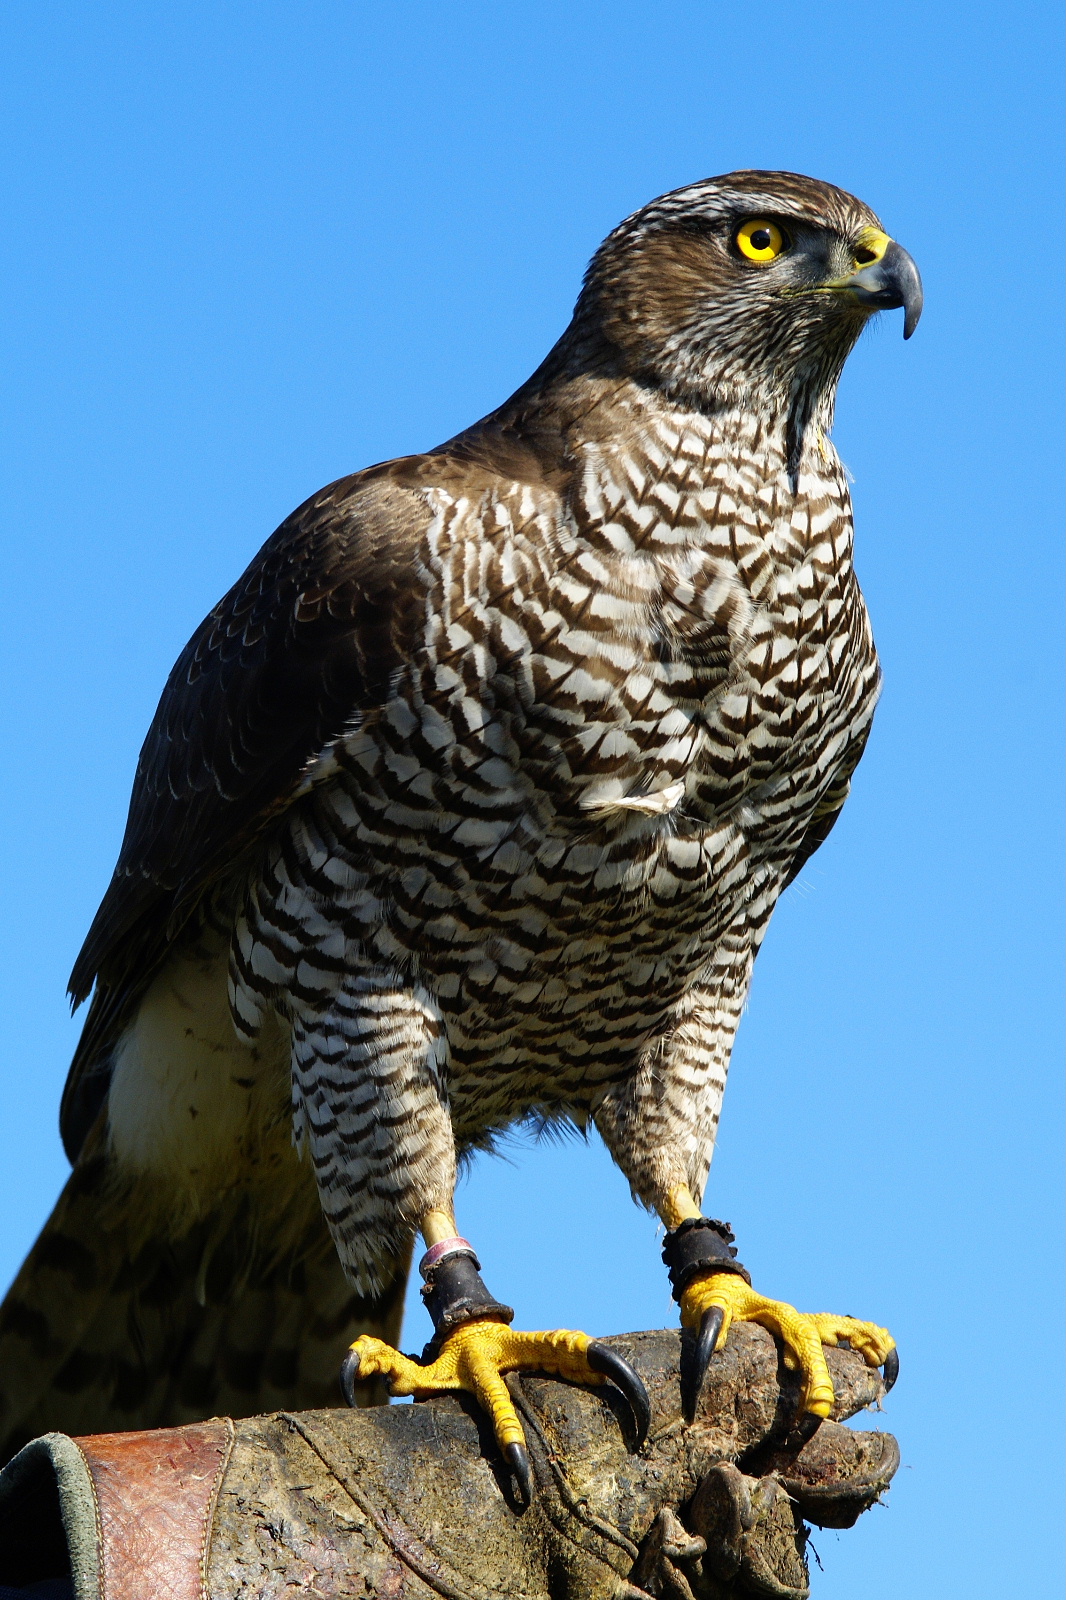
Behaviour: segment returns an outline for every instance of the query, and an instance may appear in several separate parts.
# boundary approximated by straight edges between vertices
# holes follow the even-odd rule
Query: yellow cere
[[[766,219],[754,219],[742,224],[736,235],[736,244],[741,253],[749,260],[759,263],[768,263],[777,258],[786,247],[787,242],[780,228]]]
[[[854,254],[856,263],[860,267],[872,264],[882,259],[891,241],[890,237],[880,229],[869,227],[862,231],[857,240]]]

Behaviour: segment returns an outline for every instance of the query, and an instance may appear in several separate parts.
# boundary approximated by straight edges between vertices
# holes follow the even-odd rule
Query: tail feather
[[[337,1374],[345,1349],[360,1332],[398,1342],[408,1261],[398,1263],[386,1294],[374,1298],[358,1296],[345,1279],[317,1203],[302,1208],[299,1224],[257,1204],[254,1195],[229,1196],[217,1214],[199,1221],[176,1240],[145,1234],[136,1195],[116,1193],[106,1154],[86,1154],[78,1164],[0,1309],[0,1460],[6,1461],[30,1438],[51,1430],[79,1434],[177,1425],[220,1414],[240,1417],[278,1409],[304,1409],[341,1404]],[[367,1384],[362,1403],[378,1403],[385,1395]]]

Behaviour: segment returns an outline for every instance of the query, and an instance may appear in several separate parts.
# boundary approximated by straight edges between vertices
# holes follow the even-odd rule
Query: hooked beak
[[[856,272],[825,286],[829,289],[846,294],[854,301],[871,311],[899,308],[905,308],[904,338],[909,340],[917,325],[923,309],[923,291],[920,275],[913,259],[901,246],[878,229],[866,229],[859,241],[859,259],[872,254],[875,259],[867,260]]]

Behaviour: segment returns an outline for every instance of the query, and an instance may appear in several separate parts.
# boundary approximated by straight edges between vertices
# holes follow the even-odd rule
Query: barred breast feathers
[[[451,492],[447,469],[423,491],[430,511],[417,585],[423,622],[417,649],[395,676],[386,703],[336,742],[310,774],[323,793],[272,867],[287,905],[315,880],[318,921],[328,890],[359,949],[464,971],[436,970],[437,993],[454,996],[479,966],[507,989],[500,964],[485,954],[517,917],[548,947],[573,939],[560,928],[581,918],[592,927],[621,892],[654,892],[677,913],[679,896],[697,897],[699,917],[718,925],[740,887],[781,881],[802,835],[869,719],[877,674],[864,613],[850,566],[850,520],[840,470],[820,444],[797,501],[782,480],[785,441],[763,438],[761,459],[703,416],[658,412],[627,397],[629,430],[612,425],[613,447],[575,455],[569,501],[542,484],[466,480],[467,494]],[[677,943],[679,961],[696,959],[690,928],[677,916],[647,938]],[[613,814],[633,824],[598,837],[587,827]],[[328,914],[322,934],[307,928],[296,943],[340,937]],[[344,938],[325,965],[344,967]],[[512,948],[515,969],[532,958]]]

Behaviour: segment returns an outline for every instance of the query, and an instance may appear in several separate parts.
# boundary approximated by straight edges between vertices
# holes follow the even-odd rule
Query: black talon
[[[505,1446],[503,1452],[518,1486],[519,1497],[524,1506],[529,1507],[532,1499],[532,1475],[528,1455],[524,1446],[516,1441]]]
[[[882,1365],[883,1382],[886,1393],[891,1390],[897,1380],[899,1372],[899,1358],[897,1349],[893,1348],[887,1355]]]
[[[647,1437],[651,1419],[651,1404],[645,1385],[636,1371],[618,1354],[600,1342],[594,1341],[587,1347],[586,1358],[592,1370],[611,1379],[627,1401],[631,1412],[635,1439],[633,1453],[639,1451]]]
[[[683,1414],[687,1422],[694,1420],[710,1361],[715,1351],[724,1321],[724,1312],[721,1307],[712,1306],[703,1315],[687,1370],[681,1374],[681,1392]]]
[[[339,1374],[341,1388],[345,1399],[349,1407],[355,1408],[357,1404],[355,1394],[355,1383],[359,1375],[359,1358],[355,1351],[350,1349],[343,1360]]]

